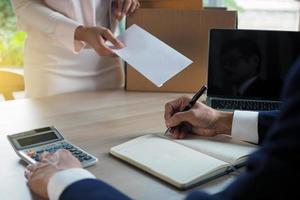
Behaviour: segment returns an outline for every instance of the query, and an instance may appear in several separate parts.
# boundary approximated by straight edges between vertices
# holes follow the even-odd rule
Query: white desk
[[[0,155],[2,159],[0,167],[0,200],[13,200],[18,199],[22,200],[33,199],[37,198],[29,192],[24,176],[24,163],[19,159],[6,139],[6,135],[45,126],[53,125],[59,129],[68,140],[95,155],[99,158],[99,163],[87,169],[98,178],[106,182],[111,184],[132,198],[137,199],[183,199],[186,194],[192,190],[180,191],[150,175],[143,172],[113,157],[108,154],[110,147],[114,146],[146,133],[161,132],[165,130],[163,115],[164,107],[166,102],[182,95],[179,94],[165,93],[142,93],[119,91],[104,91],[89,93],[85,92],[81,93],[73,93],[38,99],[30,99],[2,102],[0,104]],[[230,174],[222,177],[193,189],[203,189],[209,192],[216,192],[221,190],[234,179],[234,174]]]

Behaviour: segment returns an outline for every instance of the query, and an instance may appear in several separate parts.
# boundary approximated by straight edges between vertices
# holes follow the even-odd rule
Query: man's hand
[[[125,16],[128,16],[133,13],[140,7],[140,4],[138,0],[115,0],[114,9],[114,14],[117,19],[120,20]]]
[[[55,173],[60,171],[63,170],[73,168],[81,168],[81,165],[77,158],[74,157],[69,151],[65,150],[58,150],[57,152],[53,153],[46,153],[42,154],[41,158],[41,162],[39,162],[36,164],[27,166],[27,167],[25,171],[25,176],[28,180],[28,184],[32,191],[44,198],[48,198],[47,187],[50,179]]]
[[[79,26],[75,31],[75,40],[78,40],[83,41],[87,43],[91,46],[92,46],[95,51],[101,56],[115,56],[115,55],[111,48],[108,47],[106,43],[107,40],[111,42],[116,48],[123,48],[124,46],[113,34],[109,29],[102,27],[87,27]]]
[[[226,134],[230,135],[231,132],[233,113],[229,112],[223,112],[215,110],[201,103],[196,103],[189,111],[183,112],[178,112],[181,110],[187,105],[191,99],[187,97],[182,97],[173,101],[166,103],[165,108],[165,114],[164,114],[166,126],[171,129],[171,137],[175,139],[181,139],[185,137],[188,133],[196,134],[202,136],[214,136],[220,134]],[[175,128],[171,128],[183,123],[184,121],[184,126],[180,126]]]

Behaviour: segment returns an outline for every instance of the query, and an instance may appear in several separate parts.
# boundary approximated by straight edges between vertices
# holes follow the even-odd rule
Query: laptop
[[[224,29],[213,29],[210,31],[209,48],[208,79],[207,104],[216,109],[227,110],[251,110],[255,111],[262,110],[279,110],[281,105],[280,96],[281,90],[283,86],[284,80],[287,73],[300,54],[300,32],[278,31],[250,30]]]

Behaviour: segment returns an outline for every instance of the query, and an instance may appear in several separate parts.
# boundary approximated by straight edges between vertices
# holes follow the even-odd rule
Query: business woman
[[[20,28],[27,32],[27,36],[24,51],[24,61],[25,93],[26,97],[37,97],[46,96],[69,92],[118,88],[123,85],[123,74],[120,59],[114,55],[105,43],[107,39],[114,44],[117,48],[122,48],[123,44],[115,38],[113,34],[118,20],[133,13],[139,6],[138,0],[47,0],[12,0],[13,5],[17,18],[17,23]]]

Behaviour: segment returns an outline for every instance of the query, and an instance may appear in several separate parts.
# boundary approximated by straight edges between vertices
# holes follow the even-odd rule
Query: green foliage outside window
[[[16,25],[16,18],[9,0],[0,0],[0,67],[22,67],[23,65],[23,50],[24,42],[26,35],[25,33],[17,30]]]
[[[26,35],[26,33],[19,31],[14,32],[8,31],[1,31],[0,34],[0,67],[22,67],[23,65],[23,48],[24,42]]]
[[[236,0],[224,0],[224,2],[225,6],[231,9],[236,10],[241,12],[242,11],[244,10],[239,6],[237,4],[235,1]]]
[[[203,5],[206,6],[210,6],[208,7],[215,6],[222,6],[226,7],[231,10],[243,11],[243,9],[239,6],[238,5],[236,2],[236,0],[213,0],[215,1],[211,0],[203,0]],[[216,4],[218,5],[215,5]]]

